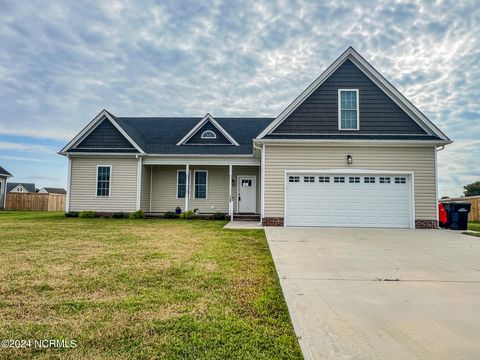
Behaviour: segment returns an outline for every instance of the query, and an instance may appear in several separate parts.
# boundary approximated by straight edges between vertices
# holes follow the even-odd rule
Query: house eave
[[[345,145],[370,146],[407,145],[430,146],[438,145],[437,146],[450,144],[454,141],[440,140],[370,140],[372,139],[364,140],[358,139],[354,140],[336,139],[255,139],[255,143],[261,144],[276,145],[336,145],[334,146]]]

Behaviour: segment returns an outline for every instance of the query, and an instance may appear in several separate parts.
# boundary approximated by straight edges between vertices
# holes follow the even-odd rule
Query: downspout
[[[445,145],[443,145],[439,147],[436,146],[435,149],[435,182],[436,198],[436,202],[435,206],[436,210],[436,215],[437,227],[439,223],[439,212],[438,205],[439,201],[438,186],[438,174],[437,157],[437,153],[445,149]]]
[[[139,155],[136,155],[137,161],[137,177],[136,206],[136,211],[140,210],[141,208],[141,193],[142,173],[143,157]]]
[[[260,176],[261,186],[261,208],[260,221],[259,225],[263,225],[264,211],[264,202],[265,182],[264,183],[265,170],[264,166],[265,160],[265,144],[262,144],[262,147],[260,147],[256,146],[255,142],[253,142],[253,147],[261,152],[261,172]]]

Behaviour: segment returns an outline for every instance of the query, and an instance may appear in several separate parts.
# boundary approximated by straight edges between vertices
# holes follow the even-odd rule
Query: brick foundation
[[[263,226],[284,226],[284,218],[282,217],[266,217],[268,218],[263,218],[262,223]]]
[[[438,224],[436,220],[422,220],[416,219],[415,222],[415,228],[418,229],[436,229],[438,228]]]

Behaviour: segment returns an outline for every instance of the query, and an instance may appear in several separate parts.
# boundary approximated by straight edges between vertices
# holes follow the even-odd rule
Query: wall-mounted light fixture
[[[348,166],[349,164],[350,166],[353,162],[353,159],[351,155],[347,155],[346,158]]]

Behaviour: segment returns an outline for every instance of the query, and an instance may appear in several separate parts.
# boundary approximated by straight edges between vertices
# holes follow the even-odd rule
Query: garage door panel
[[[409,227],[411,206],[410,201],[410,180],[409,176],[373,175],[328,175],[330,183],[318,181],[327,175],[306,174],[299,176],[299,182],[291,183],[287,182],[286,205],[286,224],[290,226],[327,226],[350,227]],[[310,176],[314,178],[314,182],[304,182],[304,176]],[[334,177],[344,178],[344,182],[334,182]],[[399,178],[404,183],[395,183],[395,178]],[[390,183],[385,182],[389,177]],[[383,178],[381,183],[379,177]]]

